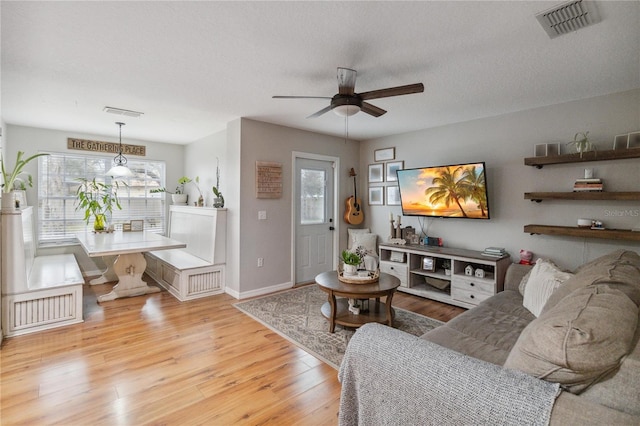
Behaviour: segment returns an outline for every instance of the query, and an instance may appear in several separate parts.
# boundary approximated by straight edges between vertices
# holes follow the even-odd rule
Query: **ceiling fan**
[[[348,68],[337,67],[338,93],[332,97],[312,96],[272,96],[276,99],[330,99],[330,105],[307,117],[308,118],[316,118],[331,110],[337,114],[343,116],[351,116],[362,111],[374,117],[378,117],[388,112],[365,101],[375,99],[416,93],[420,93],[424,91],[424,87],[422,83],[413,84],[359,93],[355,93],[356,71]]]

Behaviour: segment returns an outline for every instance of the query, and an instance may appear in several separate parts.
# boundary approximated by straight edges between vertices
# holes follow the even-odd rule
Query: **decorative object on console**
[[[392,162],[388,162],[384,165],[386,165],[386,171],[385,173],[387,182],[397,182],[397,171],[403,169],[404,165],[404,161],[396,161]]]
[[[406,241],[404,239],[400,238],[391,238],[387,241],[389,244],[398,245],[405,245],[406,243]]]
[[[139,232],[143,231],[144,227],[144,221],[142,220],[131,220],[130,223],[130,231],[135,232]]]
[[[561,144],[557,143],[547,143],[543,144],[536,144],[534,148],[534,157],[556,156],[561,154]]]
[[[465,275],[470,276],[474,276],[474,269],[471,265],[467,265],[464,270],[465,271]]]
[[[532,265],[533,254],[530,250],[521,249],[519,253],[520,253],[520,259],[519,264],[528,265]]]
[[[474,272],[474,276],[477,278],[483,278],[485,277],[485,273],[484,269],[480,268],[476,268]]]
[[[404,263],[405,261],[405,253],[403,252],[395,251],[391,251],[390,253],[389,260],[393,262],[397,262]]]
[[[507,255],[508,254],[504,248],[500,247],[486,247],[482,253],[482,255],[486,256],[497,257],[502,257]]]
[[[435,263],[433,258],[432,257],[424,256],[422,260],[422,269],[426,271],[435,271]]]

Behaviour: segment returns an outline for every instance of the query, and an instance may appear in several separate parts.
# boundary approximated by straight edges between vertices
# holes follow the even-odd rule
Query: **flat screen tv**
[[[398,170],[397,175],[403,215],[408,216],[422,216],[444,218],[490,219],[485,168],[484,162],[451,165]]]

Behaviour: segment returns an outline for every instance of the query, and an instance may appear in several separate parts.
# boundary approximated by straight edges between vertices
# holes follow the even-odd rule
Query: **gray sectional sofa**
[[[585,264],[550,294],[537,318],[523,305],[523,287],[529,267],[512,263],[505,278],[505,290],[419,338],[379,324],[367,324],[358,330],[349,343],[339,374],[342,385],[340,424],[392,425],[399,424],[475,424],[640,425],[640,257],[636,252],[619,250]]]

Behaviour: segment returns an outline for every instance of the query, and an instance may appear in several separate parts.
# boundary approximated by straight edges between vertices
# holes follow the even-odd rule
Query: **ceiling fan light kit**
[[[364,101],[367,100],[424,92],[424,88],[423,84],[419,83],[360,93],[355,93],[356,71],[348,68],[339,67],[337,70],[338,93],[331,98],[330,105],[307,117],[308,118],[316,118],[331,110],[336,114],[343,117],[348,117],[356,114],[361,111],[366,113],[374,117],[378,117],[388,112],[383,109]],[[317,99],[324,97],[312,96],[273,96],[273,98],[283,99]]]

